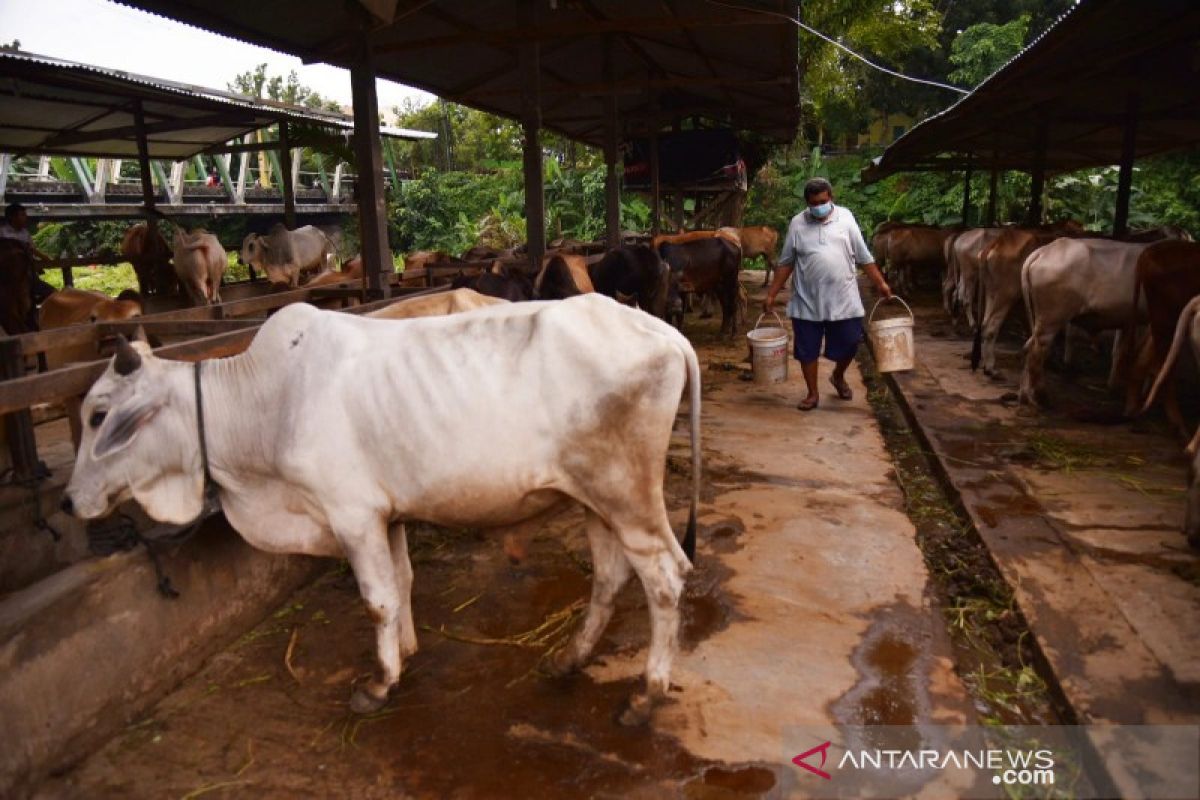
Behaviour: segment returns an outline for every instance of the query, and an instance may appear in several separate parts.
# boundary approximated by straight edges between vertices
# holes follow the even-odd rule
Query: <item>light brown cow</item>
[[[470,289],[461,288],[454,290],[400,300],[380,309],[364,315],[372,318],[397,320],[460,313],[507,302],[506,300],[484,295]]]
[[[703,230],[687,231],[674,234],[660,234],[652,238],[651,247],[657,252],[661,244],[666,243],[677,244],[717,237],[729,242],[741,250],[742,245],[737,228],[729,227],[724,227],[714,230]]]
[[[343,264],[341,271],[326,271],[315,276],[303,285],[307,288],[314,288],[335,285],[346,282],[362,280],[362,264],[360,255]]]
[[[962,312],[968,324],[972,329],[976,326],[980,313],[978,286],[982,256],[985,249],[1003,232],[1004,228],[996,227],[969,229],[954,237],[951,252],[955,279],[954,290],[954,307]]]
[[[946,268],[944,245],[947,238],[953,233],[954,229],[920,225],[902,225],[887,231],[885,235],[885,248],[889,267],[888,274],[898,291],[911,293],[916,287],[918,274],[927,272],[940,276]]]
[[[998,378],[995,366],[995,351],[997,338],[1004,323],[1012,309],[1022,299],[1021,270],[1027,257],[1037,249],[1057,238],[1060,234],[1053,231],[1025,228],[1009,228],[1004,230],[985,247],[980,259],[979,290],[983,296],[981,321],[975,330],[975,342],[972,353],[972,370],[982,363],[984,374]]]
[[[566,265],[575,288],[579,294],[591,293],[595,291],[590,275],[586,256],[562,252],[549,252],[543,259],[541,268],[534,282],[534,289],[537,296],[541,297],[542,288],[547,266],[554,257],[559,257]]]
[[[115,299],[104,293],[72,288],[65,288],[51,294],[39,308],[39,326],[43,331],[79,324],[122,321],[141,316],[144,312],[142,296],[134,290],[124,290]],[[51,350],[46,353],[47,366],[52,369],[69,363],[94,360],[104,356],[93,341]]]
[[[177,228],[174,239],[174,269],[181,285],[196,306],[220,302],[220,287],[223,274],[228,265],[227,255],[216,236],[199,227],[189,232]]]

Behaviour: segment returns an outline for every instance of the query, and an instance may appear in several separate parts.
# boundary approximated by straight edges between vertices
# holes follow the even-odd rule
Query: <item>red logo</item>
[[[817,775],[827,780],[831,780],[831,775],[822,769],[826,763],[827,757],[827,750],[831,745],[831,741],[827,741],[793,758],[792,762],[796,765]],[[820,762],[819,766],[815,767],[805,762],[805,759],[819,752],[820,754]]]

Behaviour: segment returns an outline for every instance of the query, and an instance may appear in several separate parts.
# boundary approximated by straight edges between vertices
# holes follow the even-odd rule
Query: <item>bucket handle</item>
[[[788,327],[783,325],[782,321],[777,312],[771,310],[771,313],[781,330],[788,331]],[[757,330],[762,320],[767,315],[764,311],[759,317],[754,326],[751,330]]]
[[[880,304],[889,300],[894,300],[900,302],[905,308],[911,320],[915,320],[913,313],[907,303],[898,295],[894,295],[890,298],[880,298],[873,307],[869,317],[868,318],[868,327],[871,323],[875,313]]]

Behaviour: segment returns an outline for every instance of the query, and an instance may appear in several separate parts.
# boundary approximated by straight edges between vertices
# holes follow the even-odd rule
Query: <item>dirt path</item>
[[[407,662],[400,690],[383,713],[356,719],[345,709],[351,681],[373,665],[373,636],[351,577],[336,567],[207,665],[139,722],[69,773],[42,787],[41,796],[138,797],[656,797],[671,793],[697,797],[790,796],[805,776],[788,761],[807,743],[796,726],[868,723],[926,726],[971,720],[971,701],[954,671],[941,611],[929,598],[926,568],[856,367],[849,375],[856,399],[841,403],[830,393],[813,413],[797,412],[799,375],[782,387],[759,387],[739,379],[745,345],[714,343],[709,323],[699,328],[689,319],[704,369],[705,485],[699,555],[685,595],[683,649],[675,665],[673,698],[644,730],[622,728],[613,720],[641,672],[648,626],[641,586],[628,585],[591,668],[568,680],[550,680],[536,673],[541,655],[570,632],[589,593],[588,555],[575,514],[556,521],[537,537],[523,566],[509,566],[498,543],[474,532],[423,529],[410,536],[416,577],[413,602],[422,650]],[[683,522],[689,477],[685,428],[680,425],[669,463],[668,489],[675,523]]]

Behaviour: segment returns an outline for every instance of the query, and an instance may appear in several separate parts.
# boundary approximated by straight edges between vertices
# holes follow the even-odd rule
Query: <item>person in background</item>
[[[210,187],[216,187],[220,185],[220,180],[218,171],[216,167],[212,165],[209,169],[207,178],[205,182],[205,186]]]
[[[800,363],[808,394],[797,406],[802,411],[814,410],[819,404],[818,361],[824,341],[824,356],[835,363],[830,381],[839,398],[849,401],[854,396],[845,378],[845,372],[852,360],[862,337],[864,309],[856,279],[856,265],[862,267],[883,298],[891,298],[892,292],[868,249],[855,218],[848,208],[834,206],[832,185],[825,178],[812,178],[805,184],[804,193],[807,208],[791,220],[763,308],[770,314],[777,295],[794,271],[795,278],[787,312],[792,321],[794,336],[794,356]]]
[[[0,239],[9,239],[21,243],[29,254],[32,261],[48,261],[49,257],[34,245],[29,228],[27,210],[19,203],[11,203],[5,208],[4,220],[0,225]],[[38,305],[56,291],[54,287],[42,280],[39,276],[43,269],[35,264],[32,268],[30,287],[33,301],[33,315],[34,323],[30,329],[36,329],[36,310]]]

